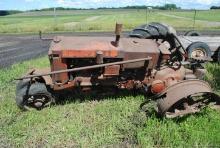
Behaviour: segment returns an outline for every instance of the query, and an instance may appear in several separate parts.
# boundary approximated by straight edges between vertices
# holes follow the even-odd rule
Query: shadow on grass
[[[80,103],[88,101],[92,101],[111,100],[115,100],[132,96],[134,97],[138,95],[144,95],[144,92],[143,92],[139,90],[120,90],[116,88],[100,87],[96,88],[93,88],[90,90],[81,91],[80,89],[76,89],[72,91],[63,91],[56,94],[55,95],[56,101],[56,105],[63,105],[73,103],[80,102]]]
[[[137,121],[139,123],[137,124],[134,123],[137,127],[139,124],[143,126],[144,125],[139,122],[143,123],[143,120],[140,120],[138,115],[136,114],[144,114],[146,118],[156,118],[162,121],[165,120],[171,120],[177,123],[178,124],[185,121],[189,118],[193,116],[197,116],[198,117],[203,116],[207,114],[206,109],[202,109],[201,112],[194,113],[187,115],[182,116],[184,117],[178,117],[170,119],[168,119],[158,114],[157,109],[156,110],[157,106],[156,100],[152,99],[149,94],[148,97],[143,91],[139,90],[120,90],[116,88],[97,88],[87,92],[82,92],[79,90],[62,92],[62,95],[60,92],[58,96],[57,95],[58,98],[56,102],[56,105],[63,105],[80,102],[81,103],[88,101],[94,101],[111,100],[115,100],[128,97],[135,97],[139,95],[144,95],[145,99],[143,103],[138,106],[137,107],[137,113],[133,116],[131,121]],[[134,120],[133,119],[134,117],[136,119]]]
[[[99,89],[94,89],[90,91],[82,93],[80,90],[70,91],[63,92],[63,93],[58,95],[59,99],[58,98],[56,102],[56,106],[69,104],[74,103],[81,103],[89,101],[95,101],[110,100],[114,100],[132,97],[143,95],[145,94],[139,90],[120,90],[116,88],[97,88]],[[137,110],[130,115],[122,119],[120,119],[121,124],[120,124],[116,127],[119,134],[124,136],[119,137],[120,141],[121,141],[120,145],[117,146],[120,147],[137,147],[138,143],[137,135],[137,131],[139,128],[143,128],[147,118],[144,112],[140,111],[139,109],[139,105],[137,105]],[[125,128],[124,124],[125,125],[127,126]]]

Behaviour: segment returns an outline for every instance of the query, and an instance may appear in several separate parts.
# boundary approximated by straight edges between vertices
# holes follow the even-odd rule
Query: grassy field
[[[220,10],[211,10],[207,11],[196,11],[196,19],[199,20],[211,21],[215,21],[220,22]],[[167,12],[167,14],[171,14],[173,15],[180,16],[193,19],[195,14],[195,11],[177,11],[173,12],[171,11],[172,12]]]
[[[14,99],[15,97],[15,89],[16,83],[13,79],[22,76],[29,68],[36,67],[47,67],[49,63],[46,56],[41,58],[16,64],[9,68],[0,70],[0,147],[88,147],[148,147],[215,147],[220,147],[220,112],[208,108],[195,115],[191,115],[186,118],[170,119],[161,119],[154,117],[156,115],[146,116],[144,112],[139,111],[139,105],[144,101],[144,96],[140,95],[135,97],[131,95],[122,95],[118,94],[114,97],[108,96],[104,99],[100,99],[92,100],[88,98],[84,101],[67,99],[64,104],[58,104],[49,108],[39,111],[22,112],[16,107]],[[209,72],[206,79],[211,82],[216,91],[220,94],[220,81],[219,76],[220,70],[220,66],[216,64],[209,64],[207,68]]]
[[[124,25],[124,30],[130,30],[139,25],[148,22],[160,22],[167,23],[179,29],[192,29],[193,25],[193,21],[192,20],[194,11],[161,11],[151,10],[146,14],[146,10],[127,10],[114,9],[110,10],[85,10],[63,11],[57,11],[57,16],[55,19],[52,11],[48,11],[28,12],[12,15],[0,17],[0,33],[19,33],[30,32],[35,33],[41,30],[45,32],[68,31],[113,31],[115,26],[115,22],[122,22]],[[220,29],[220,20],[219,16],[220,12],[219,10],[211,11],[197,11],[197,19],[202,21],[196,21],[195,25],[196,29]]]

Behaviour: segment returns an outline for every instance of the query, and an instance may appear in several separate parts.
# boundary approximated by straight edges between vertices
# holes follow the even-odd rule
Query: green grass
[[[152,115],[147,117],[143,112],[139,111],[139,105],[144,101],[144,96],[139,95],[135,97],[131,95],[123,96],[107,97],[102,100],[92,100],[88,98],[82,102],[78,100],[74,101],[69,100],[64,103],[39,111],[22,112],[17,107],[14,100],[15,96],[15,90],[16,82],[12,79],[22,76],[29,69],[36,67],[38,68],[50,66],[46,56],[41,58],[16,64],[9,68],[0,70],[0,147],[6,146],[9,147],[124,147],[126,146],[135,147],[139,146],[144,147],[202,147],[220,146],[220,112],[208,108],[195,115],[191,115],[186,118],[172,119],[160,119]],[[220,66],[217,64],[208,64],[207,68],[209,72],[206,78],[213,86],[218,93],[219,91],[220,82],[219,80]]]
[[[82,31],[113,31],[115,26],[115,22],[122,22],[124,25],[124,30],[130,30],[137,26],[144,23],[145,25],[146,21],[151,22],[160,22],[169,24],[173,26],[178,29],[191,29],[193,24],[192,19],[188,19],[176,18],[168,15],[183,16],[189,18],[193,16],[193,11],[161,11],[151,10],[148,14],[147,21],[146,18],[146,10],[131,10],[111,9],[109,10],[85,10],[63,11],[57,11],[57,16],[55,20],[54,18],[53,11],[28,12],[6,16],[0,17],[0,33],[26,33],[30,32],[33,33],[37,33],[40,29],[44,32],[50,32],[63,31],[67,32]],[[210,25],[211,21],[220,21],[218,13],[220,13],[217,9],[216,11],[198,11],[197,14],[198,15],[197,19],[205,20],[210,22],[201,22],[197,21],[195,25],[196,29],[220,29],[220,24]]]

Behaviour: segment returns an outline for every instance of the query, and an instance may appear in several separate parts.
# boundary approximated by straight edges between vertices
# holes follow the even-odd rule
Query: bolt
[[[34,105],[37,109],[38,108],[42,107],[43,103],[41,102],[35,102]]]

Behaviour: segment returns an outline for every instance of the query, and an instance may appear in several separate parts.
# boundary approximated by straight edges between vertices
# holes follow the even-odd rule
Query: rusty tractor
[[[59,36],[54,38],[51,44],[48,54],[51,67],[46,69],[37,69],[31,70],[28,74],[23,77],[18,79],[16,94],[16,104],[22,109],[27,110],[31,108],[35,108],[39,110],[54,103],[54,94],[67,90],[79,90],[82,92],[86,92],[95,88],[113,88],[131,90],[142,90],[147,94],[151,95],[157,103],[157,111],[159,115],[169,117],[176,117],[197,112],[206,105],[211,104],[215,107],[219,105],[220,98],[212,92],[212,90],[208,83],[202,80],[205,70],[202,65],[208,59],[194,58],[188,58],[185,49],[175,34],[175,30],[168,26],[161,24],[157,24],[161,27],[160,34],[155,35],[152,39],[140,39],[135,37],[121,38],[122,24],[116,24],[115,33],[117,37],[69,37]]]

